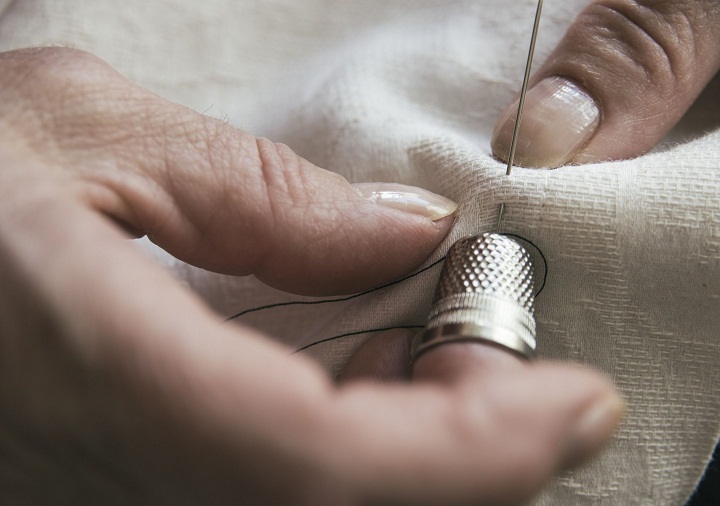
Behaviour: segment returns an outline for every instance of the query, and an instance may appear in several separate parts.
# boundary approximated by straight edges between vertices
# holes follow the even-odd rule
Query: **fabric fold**
[[[217,312],[228,317],[264,306],[232,321],[257,327],[297,349],[325,340],[303,351],[336,373],[357,346],[380,328],[423,325],[440,269],[431,268],[460,237],[494,229],[500,203],[507,205],[503,230],[528,238],[542,250],[548,262],[547,287],[537,300],[538,348],[541,358],[579,362],[600,369],[614,380],[628,401],[628,416],[615,442],[594,463],[556,479],[536,502],[540,505],[683,505],[702,474],[720,431],[720,120],[720,87],[711,85],[669,139],[653,153],[631,160],[547,170],[516,169],[510,179],[490,153],[489,141],[497,117],[519,88],[535,1],[516,2],[424,0],[410,3],[399,0],[275,2],[217,0],[200,3],[163,0],[151,3],[134,0],[122,2],[22,0],[0,18],[0,49],[62,43],[98,54],[131,79],[170,99],[289,145],[301,155],[356,182],[387,181],[421,186],[461,203],[457,222],[449,237],[419,270],[431,267],[402,282],[349,300],[306,305],[310,299],[280,293],[250,278],[232,278],[194,269],[146,245],[157,258],[200,294]],[[535,58],[540,64],[587,0],[547,3]]]

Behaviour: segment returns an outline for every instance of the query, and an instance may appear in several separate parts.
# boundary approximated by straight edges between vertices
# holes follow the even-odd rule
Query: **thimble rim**
[[[443,345],[455,343],[474,343],[495,345],[512,352],[523,359],[532,360],[535,356],[535,350],[516,333],[507,329],[473,324],[449,324],[421,331],[414,338],[411,347],[411,359],[413,363],[419,356],[432,349]]]

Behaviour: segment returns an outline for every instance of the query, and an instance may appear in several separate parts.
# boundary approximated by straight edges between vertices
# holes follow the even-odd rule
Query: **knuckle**
[[[599,80],[623,84],[632,88],[629,93],[635,95],[641,92],[647,101],[653,96],[659,101],[669,100],[678,93],[683,93],[693,86],[694,77],[698,71],[698,62],[702,53],[697,32],[699,2],[683,1],[679,2],[620,0],[597,0],[586,7],[561,44],[564,61],[556,62],[561,71],[578,78],[582,84],[591,89],[597,88]]]
[[[347,186],[347,181],[340,176],[318,168],[295,154],[287,145],[260,138],[256,140],[259,166],[260,192],[268,218],[276,229],[284,231],[283,240],[300,250],[310,247],[317,251],[322,251],[341,240],[345,233],[342,223],[347,223],[343,218],[343,212],[338,203],[338,196],[341,192],[342,185]]]
[[[72,86],[94,83],[101,77],[107,77],[112,71],[111,67],[101,59],[87,52],[75,49],[63,47],[48,47],[15,50],[0,54],[0,64],[5,72],[0,73],[11,82],[21,82],[26,85],[21,88],[30,91],[41,89],[46,92],[53,91],[62,91]]]
[[[30,142],[39,140],[45,142],[48,138],[57,141],[71,137],[76,132],[96,133],[94,126],[104,113],[112,112],[113,102],[106,97],[117,85],[119,75],[103,60],[84,51],[61,47],[47,47],[16,50],[0,54],[0,120],[16,126],[16,131]]]
[[[309,186],[303,161],[286,145],[273,142],[265,138],[257,138],[256,143],[259,167],[264,188],[270,202],[282,201],[293,207],[298,207],[305,203]]]
[[[612,69],[621,77],[636,76],[662,98],[669,98],[683,86],[685,77],[693,73],[697,60],[697,47],[694,26],[695,15],[687,5],[693,2],[669,2],[622,0],[599,0],[589,5],[582,14],[578,23],[571,30],[573,40],[585,39],[580,45],[601,62],[598,66]]]

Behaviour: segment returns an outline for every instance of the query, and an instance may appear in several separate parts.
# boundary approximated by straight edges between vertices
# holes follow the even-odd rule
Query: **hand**
[[[225,324],[192,294],[136,250],[126,234],[146,235],[174,255],[201,267],[238,275],[253,274],[280,288],[313,294],[357,291],[397,277],[417,266],[448,232],[454,205],[445,199],[414,188],[384,195],[382,185],[358,192],[342,178],[312,166],[289,150],[168,102],[126,81],[101,61],[85,53],[54,48],[0,54],[0,501],[4,504],[234,504],[511,503],[531,497],[553,474],[594,454],[616,427],[622,406],[607,379],[570,365],[524,364],[505,352],[480,346],[452,345],[427,353],[418,360],[410,383],[406,335],[394,332],[371,340],[351,359],[339,384],[333,384],[314,364],[249,329]]]
[[[553,53],[532,78],[522,119],[516,157],[519,165],[539,167],[557,167],[569,162],[580,164],[639,156],[654,147],[682,117],[720,68],[720,3],[714,0],[595,0],[582,12]],[[505,159],[508,153],[518,105],[514,102],[500,117],[493,136],[492,146],[495,156]]]

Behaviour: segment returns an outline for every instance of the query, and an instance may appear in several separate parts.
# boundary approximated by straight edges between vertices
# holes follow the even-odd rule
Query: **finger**
[[[377,334],[366,341],[360,347],[351,357],[338,377],[340,383],[351,381],[368,380],[383,382],[406,380],[410,378],[411,367],[410,358],[410,343],[416,332],[411,330],[395,329]]]
[[[12,81],[3,88],[5,119],[25,115],[19,129],[7,127],[10,132],[24,131],[25,142],[44,155],[51,145],[55,151],[45,158],[76,177],[70,189],[90,205],[136,232],[143,233],[176,257],[205,268],[237,275],[254,274],[279,288],[304,293],[348,292],[366,289],[404,274],[426,259],[449,229],[456,203],[420,188],[380,184],[351,186],[344,178],[319,168],[293,153],[287,146],[260,139],[222,122],[166,101],[130,83],[98,59],[83,52],[55,49],[16,52],[0,58],[3,76],[23,76],[23,82]],[[66,177],[61,187],[69,187]]]
[[[600,406],[608,411],[605,425],[600,424],[594,436],[588,432],[588,442],[583,449],[573,448],[566,454],[556,454],[565,466],[576,463],[592,455],[611,435],[619,420],[623,404],[608,379],[598,373],[572,365],[529,362],[499,346],[476,344],[456,343],[442,346],[429,350],[418,358],[413,366],[413,381],[444,385],[451,389],[480,388],[491,398],[503,397],[501,406],[528,415],[525,420],[533,420],[533,424],[544,420],[548,424],[545,428],[556,437],[565,437],[572,432],[570,426],[589,412],[596,414]],[[563,378],[574,382],[572,387],[562,386]],[[544,410],[552,404],[556,406],[553,415]],[[550,388],[545,382],[557,382],[556,387]],[[549,436],[535,432],[539,438]],[[501,393],[506,387],[510,393]],[[550,426],[557,422],[556,428]]]
[[[573,366],[550,364],[529,364],[501,349],[483,345],[453,344],[433,349],[420,356],[414,366],[413,382],[422,386],[416,398],[393,399],[388,401],[393,407],[375,406],[384,426],[395,427],[394,416],[399,410],[408,421],[386,438],[389,442],[383,453],[388,467],[382,466],[376,479],[384,486],[383,492],[405,494],[418,504],[516,504],[533,496],[558,471],[587,459],[598,451],[609,439],[616,428],[624,407],[608,380],[598,374]],[[400,466],[415,463],[416,480],[400,480],[394,466]],[[371,445],[359,438],[358,445]],[[423,463],[433,462],[432,471]],[[366,417],[363,423],[372,424]]]
[[[473,377],[514,371],[521,373],[528,369],[528,362],[501,347],[488,344],[466,343],[459,342],[443,345],[429,350],[418,357],[413,364],[413,380],[417,382],[429,381],[454,386]]]
[[[15,355],[25,360],[3,370],[4,383],[25,394],[11,413],[16,426],[32,426],[38,419],[46,422],[45,434],[58,434],[102,463],[103,478],[117,477],[132,488],[170,499],[181,496],[188,500],[212,497],[214,504],[231,504],[234,499],[311,502],[335,493],[390,502],[413,504],[497,503],[532,494],[556,470],[597,447],[614,422],[612,409],[601,407],[611,389],[603,379],[574,369],[547,367],[530,368],[486,347],[445,346],[425,353],[416,364],[417,383],[391,387],[351,381],[339,392],[331,390],[319,371],[251,332],[224,326],[162,270],[147,261],[109,225],[73,202],[48,200],[43,189],[22,195],[5,189],[0,212],[0,235],[3,255],[14,259],[1,273],[4,304],[23,297],[40,318],[15,318],[3,328],[16,330]],[[44,326],[42,334],[22,327],[39,323]],[[20,382],[28,370],[34,372],[33,382]],[[51,368],[43,367],[42,356],[49,355]],[[50,377],[63,363],[68,369]],[[63,403],[33,401],[60,398]]]
[[[587,163],[638,156],[652,148],[675,125],[720,68],[720,3],[713,0],[643,0],[596,0],[581,13],[553,53],[532,79],[521,124],[516,159],[521,166],[556,167],[568,162]],[[504,160],[508,154],[517,108],[517,101],[500,116],[492,140],[493,153]]]
[[[331,386],[320,370],[300,359],[288,357],[288,350],[249,330],[224,324],[161,268],[153,264],[104,219],[72,201],[47,197],[47,188],[16,193],[4,186],[0,192],[0,300],[13,318],[3,318],[0,328],[0,349],[14,358],[3,361],[1,401],[4,427],[22,428],[22,440],[49,451],[42,452],[43,461],[57,459],[66,488],[88,491],[90,501],[105,505],[109,499],[97,489],[108,483],[109,492],[142,494],[129,502],[182,502],[232,504],[241,499],[287,503],[294,497],[308,497],[324,486],[313,449],[307,447],[319,439],[317,418],[322,414],[320,401]]]
[[[209,269],[241,275],[252,274],[276,287],[297,293],[322,294],[363,290],[398,277],[419,265],[436,247],[449,230],[456,203],[421,189],[399,185],[369,184],[353,187],[344,178],[316,167],[296,155],[287,147],[240,132],[214,120],[192,115],[184,129],[196,128],[204,136],[207,131],[217,129],[211,136],[224,138],[219,142],[202,142],[195,152],[188,153],[188,144],[183,134],[174,138],[177,144],[171,152],[172,182],[160,175],[161,184],[170,189],[168,208],[161,210],[163,216],[176,216],[174,220],[153,221],[159,206],[148,201],[138,201],[132,210],[152,240],[183,260]],[[197,159],[209,161],[201,172],[194,169]]]

